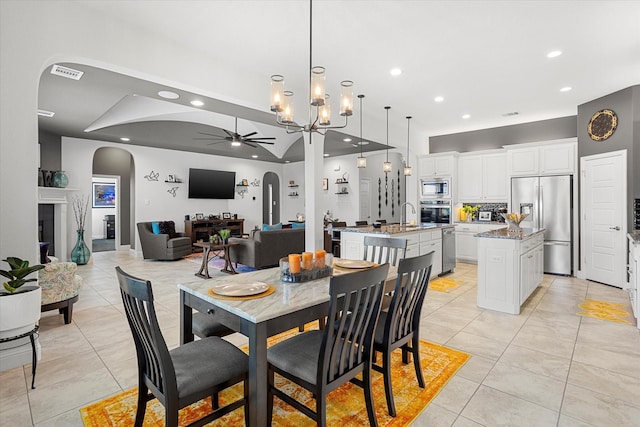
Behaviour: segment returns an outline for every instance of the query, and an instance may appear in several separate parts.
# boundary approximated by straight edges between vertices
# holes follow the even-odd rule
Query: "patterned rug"
[[[392,381],[397,413],[395,418],[388,416],[382,375],[374,371],[372,384],[377,419],[380,426],[407,426],[415,419],[470,357],[468,354],[442,346],[421,340],[421,361],[426,387],[422,389],[418,387],[412,362],[404,366],[401,361],[401,351],[394,352],[392,360]],[[133,388],[81,409],[81,416],[86,427],[112,427],[133,425],[135,417],[137,389]],[[354,384],[348,383],[328,395],[327,425],[344,427],[368,425],[368,419],[362,389]],[[313,421],[275,397],[274,404],[273,426],[315,426]],[[210,401],[206,399],[180,411],[179,426],[187,425],[210,411]],[[148,403],[143,427],[164,427],[164,407],[155,399]],[[276,385],[296,394],[298,399],[304,399],[310,407],[314,400],[308,392],[276,375]],[[208,426],[235,426],[244,425],[243,409],[239,409],[210,424]],[[220,403],[236,400],[242,393],[242,385],[237,385],[220,394]],[[269,346],[298,333],[297,329],[283,333],[269,340]]]
[[[585,302],[578,305],[584,311],[576,313],[579,315],[604,320],[633,325],[631,313],[625,310],[626,304],[618,303],[613,303],[590,299],[584,299]]]
[[[223,268],[225,263],[224,259],[217,256],[210,256],[209,263],[209,268],[219,269]],[[235,262],[233,266],[236,272],[241,273],[252,272],[257,270],[253,268],[239,263],[238,263],[236,267]],[[202,260],[202,253],[195,253],[184,256],[185,258],[201,266]],[[213,274],[212,270],[210,270],[210,274]],[[222,253],[220,255],[224,256]]]
[[[441,292],[446,292],[448,293],[450,289],[457,289],[461,283],[453,279],[440,277],[433,280],[430,280],[428,288],[429,290],[433,290]]]

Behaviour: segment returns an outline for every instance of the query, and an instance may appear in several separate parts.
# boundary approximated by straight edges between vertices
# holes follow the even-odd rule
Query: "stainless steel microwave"
[[[420,186],[421,198],[426,199],[449,198],[451,197],[450,188],[450,178],[421,178],[420,182]]]

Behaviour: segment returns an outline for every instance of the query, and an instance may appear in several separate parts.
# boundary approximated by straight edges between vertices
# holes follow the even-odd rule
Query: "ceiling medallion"
[[[588,124],[587,130],[591,139],[595,141],[604,141],[613,135],[617,127],[617,115],[613,110],[603,109],[593,114]]]

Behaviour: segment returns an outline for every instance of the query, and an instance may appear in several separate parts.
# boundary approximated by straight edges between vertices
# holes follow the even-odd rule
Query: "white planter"
[[[0,338],[7,338],[17,336],[32,330],[40,318],[41,296],[41,287],[36,287],[32,291],[0,296]],[[29,337],[24,337],[18,340],[0,343],[0,372],[27,364],[32,363],[33,349]],[[41,359],[40,344],[36,334],[35,343],[37,360]]]

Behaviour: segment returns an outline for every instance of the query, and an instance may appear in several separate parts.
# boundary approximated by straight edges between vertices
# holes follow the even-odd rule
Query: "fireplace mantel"
[[[54,231],[55,251],[56,257],[63,261],[67,261],[69,257],[67,247],[67,207],[71,193],[79,191],[77,189],[50,187],[38,187],[38,204],[50,204],[54,205]]]

